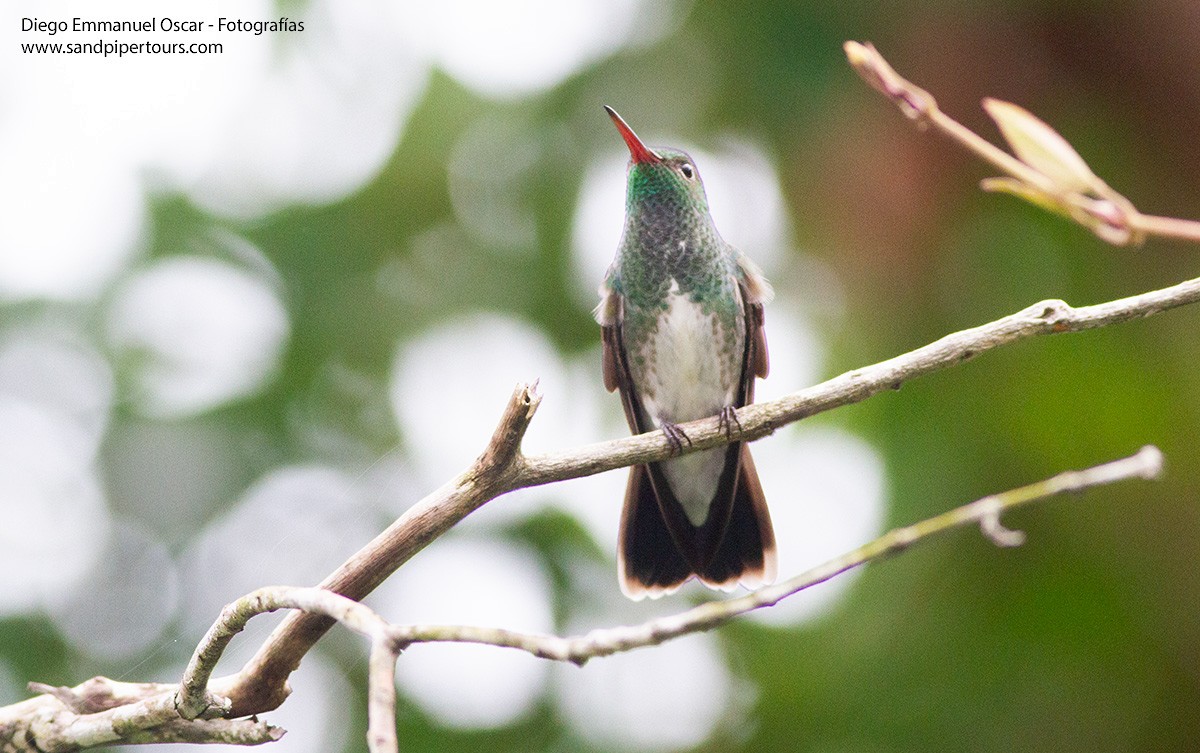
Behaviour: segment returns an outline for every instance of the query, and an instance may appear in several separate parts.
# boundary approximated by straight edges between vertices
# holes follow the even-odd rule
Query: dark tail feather
[[[751,590],[774,581],[777,573],[776,547],[772,525],[762,489],[748,446],[743,444],[740,449],[740,469],[728,524],[723,537],[712,558],[698,574],[702,582],[710,587],[731,591],[739,584]]]
[[[653,598],[674,592],[695,573],[709,587],[730,591],[740,585],[753,589],[774,581],[776,574],[776,547],[773,530],[762,489],[748,446],[743,444],[739,449],[739,470],[728,522],[720,541],[708,562],[697,570],[687,562],[667,527],[647,466],[635,466],[631,470],[622,517],[618,550],[620,579],[623,592],[632,599]]]
[[[620,584],[623,592],[632,599],[641,599],[647,595],[654,598],[676,591],[692,574],[692,570],[680,553],[666,526],[646,466],[635,466],[631,469],[621,521],[618,549]]]

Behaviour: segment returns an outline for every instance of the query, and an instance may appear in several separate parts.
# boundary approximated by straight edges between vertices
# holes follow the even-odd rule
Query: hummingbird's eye
[[[694,169],[691,164],[685,162],[680,165],[679,170],[680,172],[685,178],[690,180],[694,178],[695,174]]]

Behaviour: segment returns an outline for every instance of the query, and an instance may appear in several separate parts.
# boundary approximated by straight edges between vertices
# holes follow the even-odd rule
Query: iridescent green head
[[[605,109],[612,119],[630,151],[631,156],[627,176],[627,211],[633,212],[649,204],[708,215],[708,204],[698,170],[690,156],[680,150],[661,148],[655,150],[646,146],[615,110],[606,105]]]

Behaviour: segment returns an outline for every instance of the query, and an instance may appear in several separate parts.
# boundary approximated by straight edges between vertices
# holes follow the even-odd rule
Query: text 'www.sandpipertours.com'
[[[118,56],[145,54],[220,54],[224,51],[222,43],[167,43],[145,42],[110,42],[102,39],[94,42],[83,42],[21,43],[22,54],[60,54]]]

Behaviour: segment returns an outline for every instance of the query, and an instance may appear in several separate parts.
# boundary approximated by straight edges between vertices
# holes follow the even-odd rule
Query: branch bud
[[[1015,154],[1020,160],[1049,179],[1060,193],[1087,193],[1100,191],[1103,185],[1082,158],[1066,140],[1047,124],[1023,108],[1011,103],[985,97],[983,107],[996,123]]]

